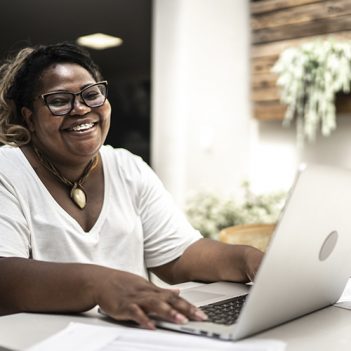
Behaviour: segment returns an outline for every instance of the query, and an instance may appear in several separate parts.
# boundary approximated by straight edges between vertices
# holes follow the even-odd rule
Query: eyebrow
[[[46,92],[40,95],[52,94],[57,93],[71,93],[75,94],[73,92],[68,90],[62,89],[57,89],[59,90],[55,90],[47,92]],[[80,91],[81,91],[87,87],[88,87],[97,83],[98,82],[93,82],[95,83],[90,83],[84,84],[84,85],[80,87]]]

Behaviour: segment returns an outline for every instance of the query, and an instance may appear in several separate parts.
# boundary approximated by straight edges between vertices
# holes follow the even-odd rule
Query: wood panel
[[[351,31],[344,31],[336,33],[332,33],[325,35],[320,35],[304,37],[299,38],[295,39],[259,44],[252,45],[251,50],[251,57],[260,59],[267,56],[273,56],[278,57],[280,53],[284,50],[289,47],[299,46],[304,43],[313,41],[318,40],[328,39],[341,40],[351,40]]]
[[[268,101],[266,102],[256,102],[253,106],[253,112],[256,118],[262,120],[282,120],[286,110],[286,106],[282,105],[279,101]]]
[[[319,0],[268,0],[264,1],[253,1],[251,4],[251,14],[255,15],[258,14],[273,11],[279,9],[294,7],[307,4],[319,2]]]
[[[259,119],[268,120],[282,119],[287,108],[279,102],[279,89],[276,85],[277,76],[272,72],[272,68],[282,51],[289,47],[299,46],[307,42],[326,39],[343,40],[351,40],[351,0],[262,0],[251,2],[251,21],[252,35],[251,58],[251,96],[254,116]],[[341,113],[351,112],[351,98],[344,96],[337,96],[337,111]]]
[[[270,28],[266,28],[252,33],[252,40],[254,44],[267,43],[267,42],[278,41],[297,38],[301,37],[312,36],[320,34],[325,34],[348,30],[351,30],[351,18],[350,14],[345,16],[339,16],[335,18],[329,18],[308,22],[288,25],[283,25],[278,27]]]
[[[351,0],[337,0],[329,1],[324,1],[323,6],[319,3],[314,3],[303,6],[296,6],[289,8],[280,9],[275,11],[253,16],[251,18],[251,27],[253,31],[257,31],[270,28],[273,28],[281,26],[302,25],[310,22],[328,19],[333,21],[337,17],[351,14]]]
[[[258,101],[253,104],[253,111],[254,115],[257,119],[266,121],[273,120],[282,120],[286,110],[286,105],[281,104],[279,100],[269,100],[267,101]],[[340,93],[336,95],[335,103],[336,105],[336,114],[350,114],[351,110],[351,99],[350,95],[347,95]]]

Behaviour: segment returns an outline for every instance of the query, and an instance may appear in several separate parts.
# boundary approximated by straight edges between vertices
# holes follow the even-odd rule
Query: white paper
[[[116,339],[116,330],[113,328],[109,328],[87,324],[75,323],[70,323],[66,328],[28,349],[28,351],[75,351],[79,350],[90,351],[94,351],[99,350]]]
[[[276,340],[246,340],[237,342],[213,340],[209,338],[178,333],[160,330],[152,331],[134,328],[128,328],[116,325],[112,327],[98,326],[79,323],[70,323],[65,329],[52,336],[27,350],[28,351],[75,351],[79,350],[90,351],[133,351],[137,350],[150,351],[182,351],[186,350],[197,351],[229,350],[236,351],[283,351],[286,347],[286,343]]]
[[[115,341],[100,350],[103,351],[130,351],[134,350],[153,351],[182,351],[186,350],[197,351],[219,351],[223,350],[244,351],[280,351],[285,350],[286,344],[282,342],[273,340],[257,340],[233,342],[231,341],[222,341],[211,339],[206,337],[189,335],[183,333],[139,330],[127,330]]]

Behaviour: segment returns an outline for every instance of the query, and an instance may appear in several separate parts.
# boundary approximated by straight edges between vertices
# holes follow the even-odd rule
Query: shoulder
[[[133,162],[138,161],[136,160],[141,160],[141,157],[140,157],[125,149],[121,148],[114,148],[113,146],[109,145],[103,145],[100,150],[101,154],[109,156],[109,158],[113,158],[118,160],[119,161],[124,163]]]
[[[24,155],[19,147],[6,146],[0,146],[0,180],[1,188],[5,187],[12,192],[16,192],[20,189],[25,189],[27,184],[28,178],[25,176],[28,175],[28,164],[26,160]]]
[[[108,145],[104,145],[101,149],[101,154],[104,162],[106,162],[109,168],[113,167],[126,174],[132,174],[145,172],[149,167],[143,160],[141,157],[136,155],[125,149],[121,148],[114,148]]]
[[[0,157],[4,157],[10,155],[15,155],[19,153],[20,152],[20,148],[18,147],[7,145],[3,145],[1,146],[0,147]]]
[[[14,168],[18,170],[19,165],[22,164],[23,158],[22,152],[21,151],[19,147],[14,147],[6,145],[2,146],[0,146],[0,172],[6,172],[6,170],[11,170]]]

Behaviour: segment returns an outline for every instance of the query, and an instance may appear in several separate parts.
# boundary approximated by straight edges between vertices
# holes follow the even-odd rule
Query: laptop
[[[351,272],[351,219],[350,210],[351,188],[351,171],[322,165],[308,165],[300,168],[267,250],[252,287],[247,285],[227,282],[218,282],[183,290],[180,295],[201,309],[208,308],[211,315],[224,301],[227,305],[223,318],[210,316],[213,321],[196,322],[191,321],[183,325],[162,321],[156,321],[159,327],[228,340],[237,340],[270,328],[333,304],[338,300],[343,291]],[[243,306],[235,322],[227,321],[228,315],[235,314],[235,309]]]

